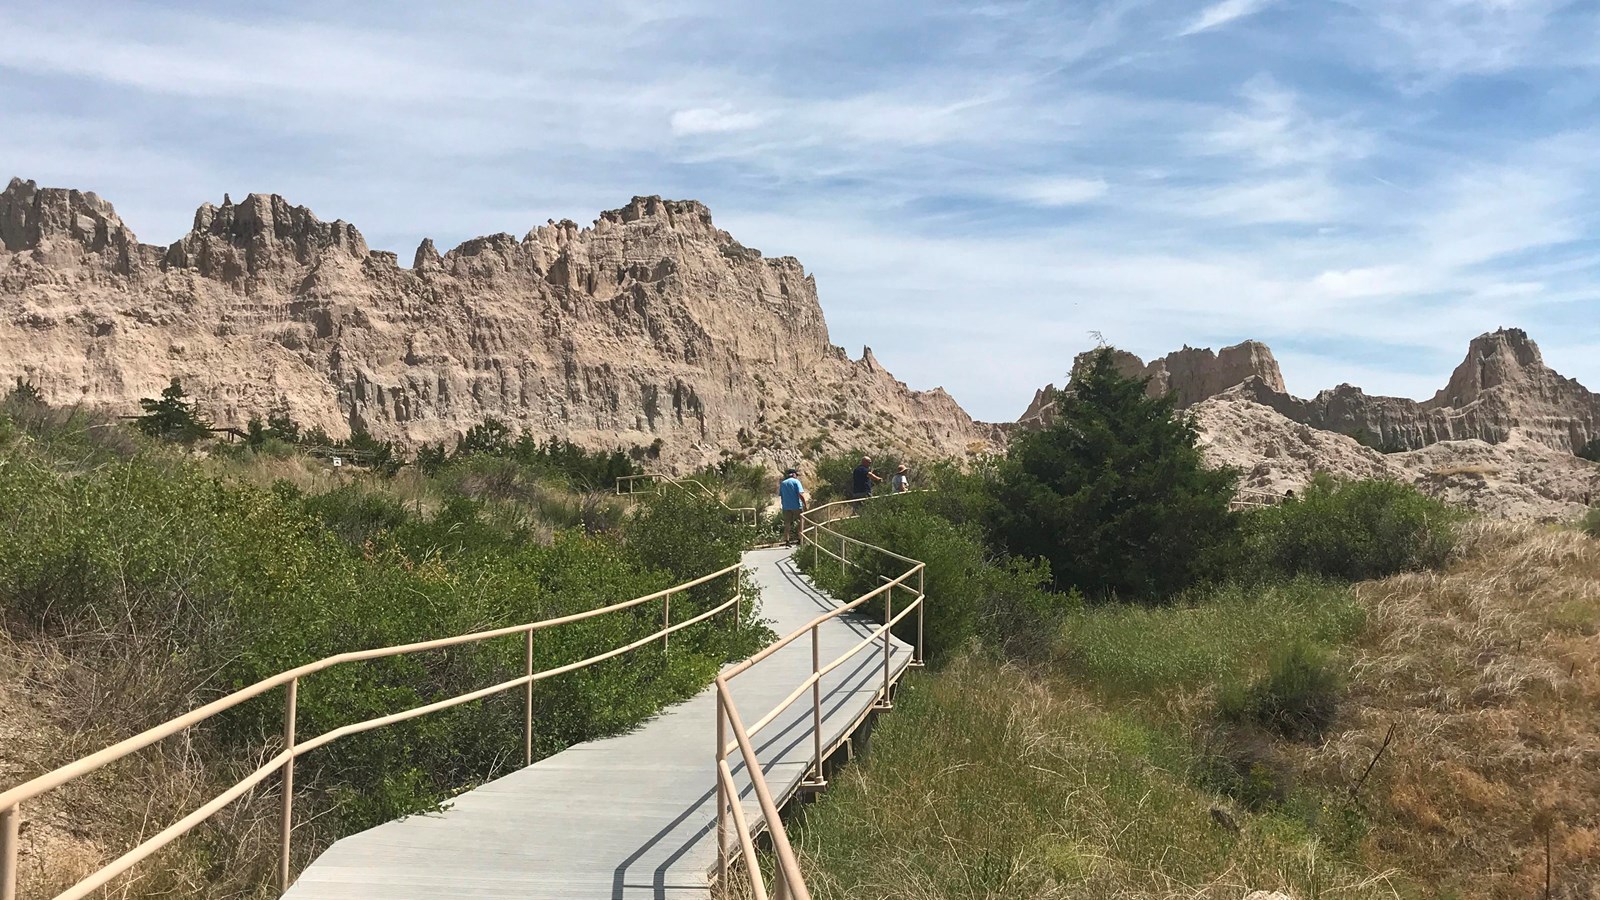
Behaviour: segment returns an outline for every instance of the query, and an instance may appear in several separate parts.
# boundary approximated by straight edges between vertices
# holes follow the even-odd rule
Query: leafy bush
[[[1385,480],[1338,481],[1324,474],[1313,479],[1299,499],[1246,513],[1242,565],[1266,579],[1282,574],[1309,574],[1352,581],[1383,577],[1404,571],[1439,567],[1447,560],[1454,545],[1454,529],[1465,514],[1424,494],[1412,486]]]
[[[1589,442],[1586,446],[1577,450],[1575,455],[1588,460],[1596,462],[1600,462],[1600,436]]]
[[[1579,527],[1589,535],[1596,538],[1600,538],[1600,506],[1589,510],[1581,520]]]
[[[1326,653],[1304,642],[1296,642],[1274,656],[1268,671],[1247,687],[1232,687],[1224,691],[1219,699],[1218,718],[1232,724],[1251,724],[1283,738],[1301,741],[1319,741],[1331,728],[1336,717],[1343,680]]]
[[[1146,602],[1168,598],[1213,572],[1218,551],[1229,544],[1235,531],[1235,516],[1228,511],[1235,473],[1207,468],[1197,447],[1197,433],[1190,420],[1174,414],[1174,399],[1147,397],[1144,383],[1117,374],[1108,349],[1074,375],[1070,390],[1058,394],[1058,421],[1049,427],[1020,435],[1012,444],[998,475],[994,534],[1011,554],[1046,559],[1059,589],[1074,587],[1096,600],[1114,596]]]
[[[858,467],[863,456],[873,456],[872,469],[885,480],[877,486],[877,490],[886,493],[888,489],[888,480],[900,461],[893,456],[856,450],[851,450],[825,456],[817,461],[815,484],[810,486],[813,499],[818,505],[850,498],[853,486],[853,472]]]
[[[1296,781],[1294,768],[1274,746],[1270,737],[1258,730],[1250,728],[1217,727],[1208,735],[1199,750],[1198,781],[1203,786],[1233,799],[1246,809],[1258,812],[1283,804],[1293,791]]]
[[[930,510],[936,494],[911,494],[864,504],[860,516],[833,526],[854,537],[925,563],[924,651],[929,660],[939,660],[978,636],[1015,655],[1037,659],[1049,652],[1062,611],[1079,601],[1075,595],[1051,595],[1042,589],[1049,580],[1048,567],[1042,562],[990,556],[979,528],[973,523],[957,525]],[[817,582],[843,599],[852,599],[880,586],[885,578],[899,577],[909,566],[901,559],[853,546],[847,550],[854,565],[842,574],[836,561],[804,547],[796,557]],[[914,619],[908,616],[895,631],[908,642],[916,638]],[[862,611],[882,621],[883,603],[870,602]],[[896,590],[896,598],[902,602],[912,595]]]
[[[346,650],[398,644],[567,614],[651,593],[683,580],[675,571],[704,566],[695,576],[736,562],[739,546],[711,512],[685,509],[642,515],[634,540],[563,532],[543,544],[497,520],[484,502],[456,496],[425,517],[385,495],[350,487],[311,497],[285,485],[272,489],[229,484],[208,476],[200,463],[142,457],[73,475],[14,452],[0,466],[0,514],[14,525],[0,533],[0,616],[15,636],[54,636],[68,652],[88,646],[79,636],[150,643],[192,690],[184,705],[194,705],[294,666]],[[462,786],[493,777],[522,755],[522,694],[515,692],[345,739],[315,753],[297,783],[321,825],[341,834],[433,806]],[[536,690],[535,749],[539,756],[628,726],[703,686],[721,664],[751,652],[765,637],[748,602],[740,628],[722,615],[675,635],[671,655],[644,651],[542,682]],[[303,736],[517,677],[523,670],[523,641],[515,636],[430,653],[334,667],[301,682],[299,720]],[[583,658],[646,635],[660,626],[661,607],[650,605],[538,632],[535,665],[542,668]],[[196,747],[232,758],[268,747],[281,727],[281,692],[273,692],[234,709],[195,732]],[[675,622],[710,608],[710,600],[687,596],[672,603]],[[678,526],[676,557],[659,549],[659,531]]]

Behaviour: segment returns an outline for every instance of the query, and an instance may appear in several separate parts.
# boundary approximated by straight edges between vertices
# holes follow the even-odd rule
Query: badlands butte
[[[177,376],[216,424],[237,426],[277,408],[338,438],[356,429],[409,446],[450,440],[486,418],[597,448],[660,446],[662,466],[681,470],[734,455],[780,465],[858,446],[913,458],[966,457],[998,449],[1008,433],[1050,421],[1052,390],[1042,390],[1015,425],[976,423],[944,390],[914,391],[892,377],[866,349],[858,360],[830,342],[814,280],[793,257],[767,258],[716,227],[701,203],[640,196],[582,228],[572,221],[548,222],[519,238],[504,233],[472,239],[442,254],[425,239],[406,268],[393,253],[371,250],[353,224],[326,221],[274,194],[199,206],[190,231],[168,247],[140,243],[107,202],[94,194],[13,179],[0,199],[0,378],[30,381],[53,404],[89,406],[127,415]],[[1252,341],[1214,352],[1187,348],[1150,363],[1116,350],[1121,370],[1150,378],[1150,391],[1171,391],[1194,417],[1211,461],[1240,468],[1242,486],[1278,493],[1301,486],[1313,472],[1398,478],[1492,514],[1553,519],[1574,515],[1600,494],[1600,466],[1575,455],[1600,439],[1600,396],[1545,367],[1536,345],[1520,330],[1506,329],[1476,338],[1443,389],[1426,401],[1370,396],[1346,384],[1304,400],[1290,396],[1268,347]]]

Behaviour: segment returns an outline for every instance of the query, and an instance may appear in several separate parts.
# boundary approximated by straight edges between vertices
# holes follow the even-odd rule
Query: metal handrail
[[[276,688],[285,686],[284,749],[221,794],[58,895],[54,900],[78,900],[99,888],[203,822],[274,773],[281,772],[283,784],[279,876],[281,890],[291,885],[290,849],[293,820],[293,777],[295,759],[338,739],[460,705],[521,686],[525,689],[524,765],[532,763],[532,704],[534,683],[630,652],[660,639],[664,652],[668,651],[670,635],[733,607],[735,628],[739,623],[742,595],[741,564],[735,564],[704,576],[651,594],[599,608],[545,620],[411,644],[342,653],[274,675],[115,744],[0,793],[0,900],[16,900],[22,803]],[[520,633],[526,637],[525,671],[522,676],[481,689],[388,715],[341,726],[304,742],[297,742],[296,721],[299,679],[341,664],[433,650]],[[533,636],[537,631],[635,607],[658,600],[663,602],[663,627],[645,637],[582,660],[537,672],[533,672]],[[670,619],[671,596],[729,575],[736,576],[733,597],[717,606],[675,625]]]
[[[1243,509],[1276,505],[1284,498],[1274,492],[1245,488],[1237,488],[1228,505],[1230,510],[1238,511]]]
[[[717,491],[695,479],[678,478],[662,473],[651,472],[637,475],[621,476],[617,477],[616,492],[620,497],[642,492],[633,489],[635,482],[648,480],[655,484],[655,493],[660,493],[660,484],[664,482],[688,491],[690,486],[698,489],[701,495],[716,502],[726,511],[737,514],[741,521],[753,526],[758,523],[759,511],[756,507],[731,507]]]
[[[911,665],[922,666],[925,564],[831,529],[816,517],[825,510],[836,511],[854,507],[858,501],[845,500],[802,511],[800,532],[802,547],[809,541],[818,562],[822,553],[840,560],[842,573],[849,565],[862,566],[848,558],[851,544],[910,564],[902,574],[892,579],[880,577],[885,583],[853,600],[824,613],[716,677],[717,707],[716,763],[718,813],[716,825],[719,884],[726,884],[730,869],[728,827],[730,814],[737,832],[737,842],[752,893],[757,900],[767,900],[769,893],[757,859],[753,830],[747,824],[728,757],[737,749],[749,776],[777,859],[773,896],[790,900],[810,900],[810,895],[772,793],[751,742],[752,736],[770,723],[809,689],[812,693],[813,773],[807,784],[814,787],[824,786],[821,697],[821,679],[874,641],[883,640],[883,687],[876,709],[891,709],[892,628],[915,610],[917,617],[916,642]],[[728,685],[732,679],[809,632],[811,636],[813,674],[753,725],[746,728]],[[882,595],[885,603],[884,624],[827,665],[821,665],[819,626]],[[895,589],[915,590],[915,597],[896,615],[892,607]],[[840,539],[840,554],[821,548],[821,534]],[[731,726],[734,740],[728,741],[727,729]],[[914,575],[917,583],[914,589],[909,582]]]

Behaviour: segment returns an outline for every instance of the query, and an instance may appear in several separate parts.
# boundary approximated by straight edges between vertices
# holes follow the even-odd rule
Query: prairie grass
[[[1600,543],[1573,529],[1473,521],[1460,524],[1450,564],[1440,571],[1411,572],[1348,587],[1306,578],[1189,596],[1177,608],[1086,607],[1068,616],[1050,663],[1026,669],[974,652],[906,681],[895,711],[878,722],[868,755],[836,775],[829,792],[797,814],[792,834],[817,898],[1237,898],[1252,890],[1280,890],[1295,898],[1440,897],[1475,900],[1545,897],[1564,899],[1600,896],[1600,610]],[[1262,680],[1288,647],[1329,659],[1343,687],[1328,732],[1294,740],[1248,731],[1245,750],[1276,790],[1248,809],[1219,792],[1210,772],[1238,732],[1221,730],[1229,692]]]

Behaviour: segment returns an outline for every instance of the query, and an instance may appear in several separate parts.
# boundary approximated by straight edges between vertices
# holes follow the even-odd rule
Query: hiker
[[[903,464],[899,464],[891,480],[891,493],[902,493],[909,491],[909,482],[907,472],[907,467]]]
[[[863,455],[860,465],[854,469],[852,479],[852,488],[850,498],[858,513],[860,501],[871,496],[875,484],[882,481],[882,477],[871,469],[872,457]]]
[[[784,526],[784,546],[792,546],[795,541],[794,535],[800,532],[800,518],[802,511],[809,505],[809,497],[800,480],[798,470],[791,468],[786,470],[779,486],[779,494]]]

